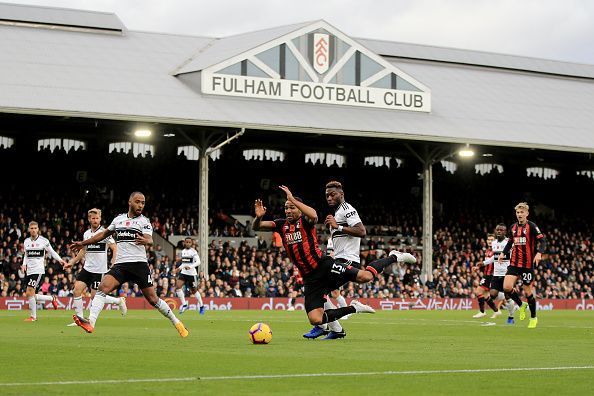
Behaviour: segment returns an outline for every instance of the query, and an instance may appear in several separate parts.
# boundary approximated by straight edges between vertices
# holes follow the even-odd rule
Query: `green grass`
[[[512,326],[504,325],[504,319],[496,319],[496,326],[481,326],[486,320],[471,320],[472,312],[436,311],[380,312],[374,315],[356,315],[343,323],[348,335],[345,340],[325,341],[306,341],[300,335],[310,329],[303,312],[219,311],[199,316],[192,310],[181,317],[190,331],[188,339],[181,339],[171,324],[156,311],[132,311],[123,319],[117,311],[103,311],[94,334],[83,333],[81,329],[66,327],[71,311],[40,311],[38,323],[22,322],[28,312],[0,311],[0,394],[156,394],[347,394],[518,394],[589,394],[594,388],[594,369],[567,369],[552,371],[531,371],[388,374],[273,378],[218,379],[210,377],[350,372],[355,373],[481,369],[594,366],[594,312],[555,311],[539,313],[539,328],[532,330],[526,328],[527,320]],[[274,332],[272,343],[268,345],[250,345],[247,334],[250,325],[259,321],[267,322]],[[158,382],[30,385],[37,382],[186,378],[191,380]],[[29,385],[6,386],[10,383],[25,383]]]

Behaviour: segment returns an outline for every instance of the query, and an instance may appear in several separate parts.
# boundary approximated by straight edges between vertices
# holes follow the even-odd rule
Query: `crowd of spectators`
[[[536,278],[537,296],[555,298],[592,298],[593,277],[592,212],[579,213],[590,206],[592,180],[572,179],[542,182],[521,175],[516,178],[496,173],[480,176],[461,166],[455,176],[436,165],[434,170],[435,192],[433,279],[423,283],[420,277],[420,265],[392,268],[372,284],[346,286],[344,293],[351,297],[472,297],[481,275],[471,268],[485,257],[487,233],[499,222],[512,223],[513,217],[512,204],[522,199],[543,204],[534,206],[531,217],[540,225],[549,240],[548,254],[538,268]],[[146,216],[150,218],[156,232],[166,238],[172,235],[198,236],[198,217],[197,162],[170,153],[168,157],[159,152],[139,158],[119,151],[111,153],[109,161],[85,161],[89,155],[84,149],[51,151],[47,147],[30,155],[22,166],[15,166],[20,154],[13,149],[2,149],[0,168],[15,170],[7,173],[0,196],[0,293],[4,296],[23,295],[23,241],[27,234],[27,223],[33,219],[39,222],[41,231],[63,258],[73,256],[67,245],[73,240],[81,239],[86,226],[86,211],[91,207],[103,208],[105,224],[126,208],[127,194],[136,189],[147,194]],[[391,247],[403,247],[415,253],[421,263],[421,184],[415,166],[392,163],[391,167],[328,167],[318,163],[301,165],[299,177],[289,180],[294,192],[317,208],[321,218],[329,213],[323,194],[323,185],[330,179],[344,181],[346,198],[358,209],[368,229],[368,236],[361,244],[363,263],[387,253]],[[286,181],[288,170],[299,166],[295,162],[246,160],[236,153],[223,151],[222,159],[211,162],[211,180],[234,180],[234,183],[211,182],[209,232],[212,237],[251,237],[255,234],[248,224],[238,222],[230,214],[251,214],[254,198],[262,198],[270,210],[267,219],[283,216],[283,196],[274,186]],[[301,293],[294,270],[278,245],[260,239],[254,248],[244,243],[237,248],[221,243],[213,244],[204,262],[209,266],[209,277],[201,280],[200,289],[204,296],[288,296],[292,289]],[[159,295],[172,297],[174,284],[172,273],[176,261],[156,245],[148,252]],[[70,295],[74,279],[80,266],[64,271],[53,260],[49,260],[41,291],[48,294]],[[125,295],[139,295],[140,291],[132,285],[123,285],[119,293]],[[383,191],[386,180],[397,180],[397,194]],[[571,196],[569,203],[564,185],[569,185],[585,193]],[[497,194],[482,194],[505,182],[507,189]],[[320,224],[319,243],[323,245],[327,236]],[[29,184],[29,174],[35,174],[35,183]]]
[[[420,276],[421,272],[420,227],[402,226],[393,230],[395,236],[389,237],[370,235],[361,243],[363,264],[383,255],[395,246],[409,250],[418,257],[418,264],[407,267],[396,265],[389,269],[373,283],[362,285],[350,284],[343,291],[346,297],[410,298],[427,297],[474,297],[474,291],[480,279],[481,272],[472,268],[484,259],[486,250],[486,235],[494,223],[475,224],[471,222],[455,221],[434,231],[433,279],[423,283]],[[203,260],[208,267],[209,276],[201,279],[199,288],[205,297],[288,297],[291,291],[302,293],[296,272],[284,253],[262,239],[257,246],[251,247],[244,241],[236,248],[215,239],[211,243],[207,260]],[[574,229],[551,225],[543,220],[541,226],[548,239],[547,254],[536,271],[536,289],[538,298],[593,298],[594,268],[594,249],[591,242],[591,228]],[[27,235],[27,216],[13,218],[0,211],[0,291],[2,296],[18,296],[24,293],[24,275],[21,266],[24,254],[23,241]],[[75,216],[76,211],[41,207],[35,217],[40,224],[41,234],[48,238],[60,256],[70,258],[72,253],[67,246],[72,240],[79,239],[86,227],[84,218]],[[175,257],[170,257],[157,245],[149,250],[148,257],[158,294],[163,297],[173,297]],[[41,293],[70,296],[79,265],[63,270],[60,265],[48,258],[46,275],[41,286]],[[124,284],[117,293],[127,296],[141,296],[137,286]],[[152,217],[155,230],[160,229],[157,215]],[[17,213],[25,214],[25,210],[20,207]],[[377,227],[369,227],[370,232]]]

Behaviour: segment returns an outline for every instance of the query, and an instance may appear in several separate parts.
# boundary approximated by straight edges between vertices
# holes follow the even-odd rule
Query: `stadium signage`
[[[323,21],[319,21],[296,31],[268,42],[201,70],[200,85],[203,94],[322,104],[354,106],[372,108],[421,112],[431,112],[431,90],[389,62]]]
[[[415,111],[426,112],[430,111],[430,101],[429,94],[422,92],[413,92],[367,87],[361,87],[287,80],[276,80],[254,77],[202,73],[202,93],[210,94],[279,100],[296,101],[323,104],[332,104]]]
[[[477,309],[478,305],[476,299],[460,298],[407,299],[389,299],[368,298],[360,300],[378,310],[389,311],[416,310],[458,310],[467,311]],[[287,310],[287,298],[204,298],[204,303],[207,310]],[[537,302],[538,311],[561,310],[594,311],[594,299],[544,299]],[[28,302],[25,297],[0,297],[0,310],[27,310]],[[129,309],[154,309],[143,297],[127,297],[127,305]],[[72,309],[72,297],[57,297],[58,308],[68,310]],[[176,298],[166,298],[165,302],[174,310],[179,307],[180,301]],[[294,308],[298,310],[304,309],[304,302],[302,298],[297,298]],[[83,297],[83,305],[86,310],[90,307],[91,300]],[[190,298],[189,303],[190,310],[196,310],[195,298]],[[106,304],[105,309],[118,309],[118,304]],[[51,309],[51,302],[46,302],[43,307]]]

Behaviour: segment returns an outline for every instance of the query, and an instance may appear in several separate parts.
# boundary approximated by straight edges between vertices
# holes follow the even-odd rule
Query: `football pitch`
[[[475,320],[470,311],[385,311],[370,315],[355,315],[343,322],[348,338],[329,341],[303,339],[302,334],[310,329],[303,311],[214,311],[200,317],[194,310],[180,316],[190,331],[189,338],[181,339],[172,325],[156,311],[130,311],[124,319],[115,311],[103,311],[94,334],[86,334],[78,327],[66,327],[72,314],[68,311],[39,311],[37,323],[22,322],[28,312],[0,311],[0,395],[43,394],[124,394],[128,395],[233,394],[479,394],[590,394],[594,388],[594,312],[556,311],[540,312],[538,329],[527,329],[527,320],[512,326],[505,324],[505,318]],[[274,332],[270,345],[252,345],[247,337],[250,326],[259,321],[268,323]]]

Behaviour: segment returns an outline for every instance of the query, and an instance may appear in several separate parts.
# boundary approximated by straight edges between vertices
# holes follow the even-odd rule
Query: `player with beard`
[[[324,222],[330,231],[331,236],[330,239],[335,262],[356,268],[361,268],[360,259],[360,239],[366,236],[366,230],[362,222],[356,209],[345,201],[343,187],[341,183],[337,181],[331,181],[326,184],[325,196],[329,207],[333,210],[333,214],[329,214],[326,218]],[[327,324],[328,333],[324,340],[343,338],[347,335],[338,320]],[[302,336],[306,338],[317,338],[323,334],[327,329],[319,326],[314,326],[314,328]],[[336,289],[331,292],[331,296],[337,301],[339,307],[347,307],[345,298],[341,294],[340,289]],[[323,308],[328,309],[336,308],[332,302],[327,298]],[[342,318],[347,319],[348,315]]]
[[[324,309],[325,295],[348,282],[365,283],[371,282],[382,272],[384,268],[397,262],[404,262],[413,263],[417,261],[411,254],[391,251],[388,257],[374,261],[368,264],[364,271],[341,263],[335,262],[333,258],[322,254],[317,245],[317,235],[315,227],[318,218],[316,210],[303,203],[301,199],[294,197],[291,191],[285,186],[279,186],[286,193],[285,212],[285,218],[272,221],[263,221],[266,210],[261,200],[255,200],[255,219],[253,223],[254,230],[265,230],[278,232],[281,236],[283,246],[290,260],[299,270],[304,280],[305,309],[309,320],[312,325],[320,325],[334,321],[346,315],[356,313],[375,313],[374,309],[355,300],[351,301],[350,306],[326,310]]]
[[[86,246],[105,240],[113,234],[116,234],[117,252],[115,263],[102,279],[97,292],[91,303],[89,320],[75,314],[73,318],[76,324],[88,333],[92,333],[95,328],[96,321],[106,302],[106,296],[125,282],[134,283],[140,288],[146,300],[174,325],[181,337],[188,337],[188,332],[183,323],[176,318],[168,304],[157,296],[153,283],[152,275],[148,264],[146,247],[153,245],[152,235],[153,231],[150,221],[142,214],[145,204],[145,196],[140,192],[134,192],[130,195],[128,212],[118,215],[106,229],[83,241],[72,242],[71,249],[78,251]]]

